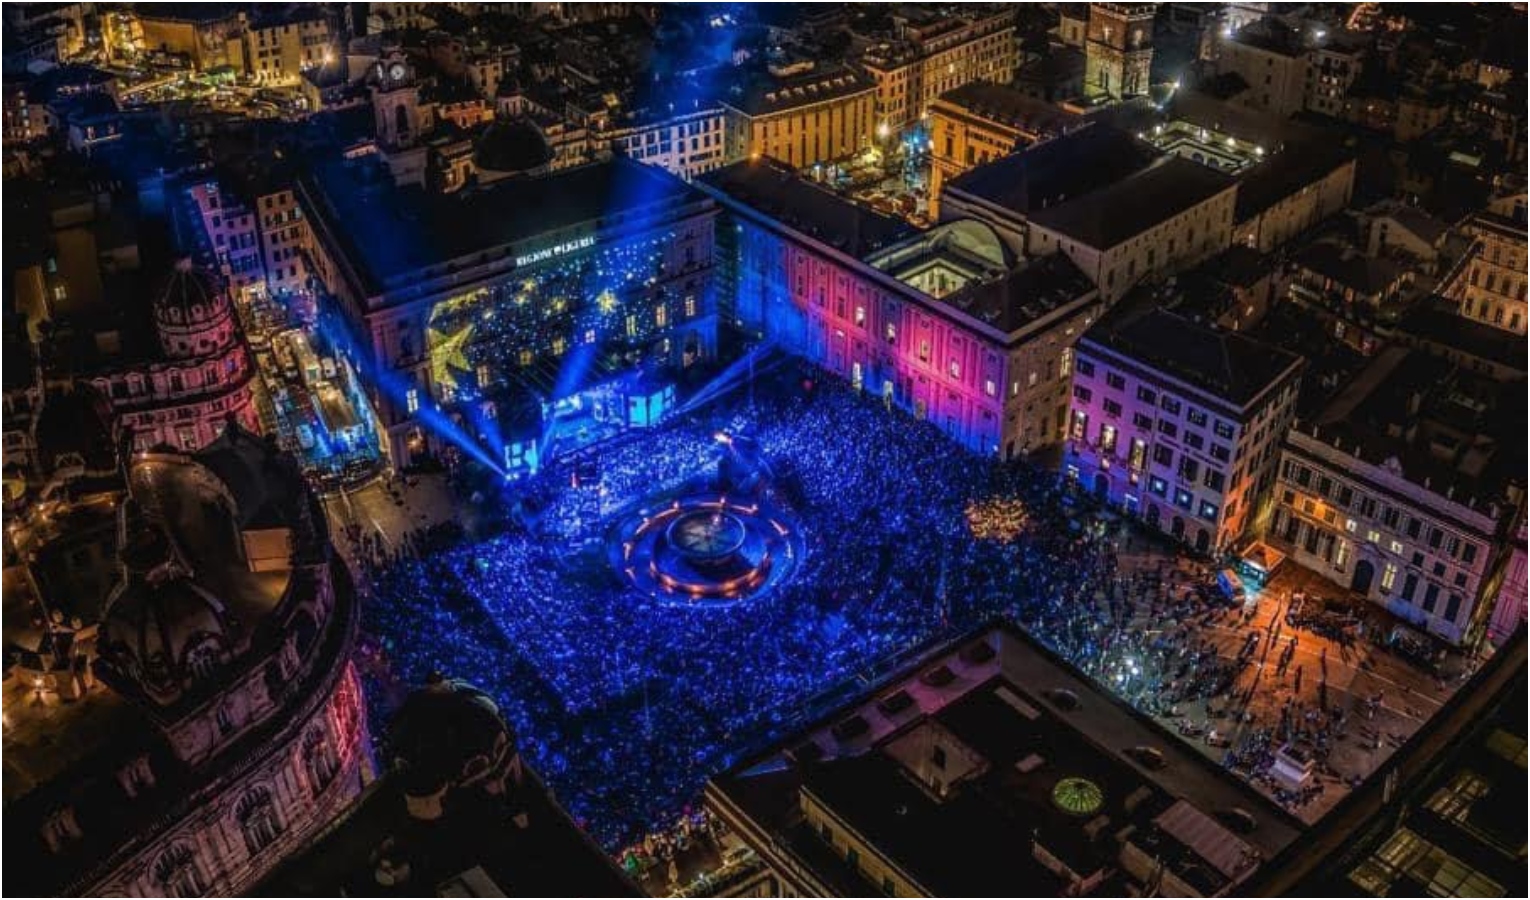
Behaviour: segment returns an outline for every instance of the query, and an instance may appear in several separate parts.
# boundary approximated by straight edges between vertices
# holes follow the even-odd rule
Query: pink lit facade
[[[154,313],[162,354],[156,361],[98,374],[89,380],[110,401],[117,423],[133,430],[136,450],[163,444],[186,452],[204,447],[221,433],[230,414],[252,431],[260,429],[255,401],[255,363],[238,327],[227,293],[212,279],[198,272],[177,271],[156,298]]]
[[[829,245],[719,194],[719,199],[733,210],[734,270],[735,319],[742,327],[763,335],[853,385],[943,429],[952,438],[975,452],[1013,457],[1061,439],[1066,408],[1063,398],[1071,345],[1097,311],[1092,293],[1017,331],[1008,333],[964,313]]]

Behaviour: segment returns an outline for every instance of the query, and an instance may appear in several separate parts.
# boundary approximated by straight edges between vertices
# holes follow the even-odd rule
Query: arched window
[[[208,885],[191,849],[184,844],[176,844],[159,857],[154,866],[154,876],[157,884],[167,896],[185,898],[204,896],[208,891]]]
[[[282,832],[283,828],[277,814],[269,789],[262,786],[253,789],[242,796],[237,803],[235,811],[248,851],[253,856],[275,841]]]
[[[316,726],[309,730],[304,739],[304,750],[305,764],[313,792],[317,794],[332,782],[339,769],[340,761],[333,746],[321,728]]]
[[[219,647],[212,640],[207,640],[193,648],[187,655],[187,667],[192,677],[198,681],[207,679],[215,673],[221,661],[221,653]]]

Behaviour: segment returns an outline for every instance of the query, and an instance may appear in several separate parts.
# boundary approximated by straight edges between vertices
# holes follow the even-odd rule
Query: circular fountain
[[[754,597],[785,579],[800,557],[801,545],[790,517],[761,498],[734,499],[716,494],[684,496],[659,509],[640,509],[619,525],[611,547],[614,565],[635,588],[655,598],[692,604],[727,604]]]

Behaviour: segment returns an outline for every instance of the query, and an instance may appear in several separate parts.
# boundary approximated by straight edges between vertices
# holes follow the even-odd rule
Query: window
[[[1073,422],[1070,435],[1073,440],[1086,440],[1088,420],[1088,415],[1081,410],[1075,410],[1073,414]]]
[[[340,761],[337,753],[321,728],[315,725],[304,737],[304,764],[311,792],[316,796],[332,782],[339,769]]]
[[[934,766],[939,769],[944,769],[946,764],[947,758],[945,748],[937,745],[932,750],[931,761]]]
[[[1113,454],[1116,448],[1117,440],[1117,430],[1115,426],[1106,424],[1101,426],[1100,435],[1100,448],[1103,453],[1109,454]]]
[[[1151,405],[1156,403],[1156,396],[1155,392],[1148,388],[1139,386],[1137,390],[1137,399],[1142,402]]]
[[[1181,461],[1178,473],[1181,479],[1193,484],[1199,475],[1199,463],[1195,460],[1187,456],[1181,458]]]
[[[1125,385],[1125,380],[1123,376],[1113,372],[1107,372],[1106,379],[1107,386],[1113,389],[1120,390],[1124,389]]]
[[[1202,501],[1199,510],[1199,514],[1201,518],[1209,521],[1215,521],[1218,515],[1219,510],[1216,505],[1208,502]]]
[[[1077,367],[1077,371],[1080,376],[1087,377],[1092,377],[1094,374],[1094,364],[1088,360],[1079,360]]]
[[[1103,400],[1103,406],[1105,413],[1113,417],[1120,417],[1122,410],[1120,404],[1110,399]]]
[[[1081,385],[1076,385],[1073,391],[1074,397],[1082,402],[1086,403],[1090,402],[1092,395],[1090,389]]]
[[[990,397],[995,397],[997,392],[996,383],[991,379],[987,379],[985,382],[985,394]]]
[[[885,336],[887,343],[892,344],[896,342],[897,334],[896,324],[889,322],[885,328]]]
[[[1160,497],[1165,496],[1167,491],[1167,483],[1161,478],[1155,476],[1149,478],[1149,488],[1150,492]]]
[[[955,359],[952,359],[949,364],[948,369],[949,373],[952,378],[961,378],[961,367],[959,361]]]
[[[1223,473],[1208,466],[1205,471],[1203,485],[1219,493],[1223,491],[1225,484],[1225,477]]]
[[[1233,425],[1217,419],[1213,427],[1214,433],[1219,437],[1225,439],[1232,439],[1235,430]]]
[[[1073,351],[1071,347],[1065,347],[1059,357],[1059,377],[1062,378],[1068,377],[1072,370]]]
[[[236,815],[248,851],[253,856],[275,841],[283,829],[274,807],[269,789],[262,786],[253,789],[240,798],[236,805]]]
[[[1207,415],[1204,411],[1191,407],[1186,414],[1187,420],[1192,424],[1197,426],[1204,427],[1207,421]]]
[[[1221,462],[1227,462],[1230,458],[1230,451],[1226,446],[1218,444],[1213,444],[1210,449],[1210,455],[1215,459]]]
[[[407,413],[412,414],[417,413],[419,406],[419,393],[417,388],[409,388],[406,393],[406,407]]]
[[[1136,411],[1133,416],[1133,423],[1136,427],[1144,429],[1153,429],[1154,421],[1151,417]]]
[[[1194,502],[1194,497],[1190,492],[1181,488],[1175,489],[1174,500],[1175,505],[1184,510],[1189,511],[1193,508]]]
[[[1177,435],[1177,426],[1173,423],[1167,420],[1160,419],[1157,424],[1159,432],[1170,438],[1175,438]]]
[[[190,848],[183,844],[175,844],[155,862],[154,875],[158,886],[165,890],[166,895],[179,898],[202,897],[208,892],[208,886]]]
[[[1154,462],[1159,465],[1167,467],[1172,465],[1174,460],[1174,451],[1170,447],[1161,444],[1154,446],[1153,455]]]
[[[1204,442],[1204,438],[1198,433],[1187,431],[1183,438],[1186,445],[1194,449],[1199,450],[1203,448]]]
[[[1384,591],[1390,592],[1395,584],[1397,573],[1397,566],[1393,563],[1387,562],[1384,566],[1381,582],[1381,586]]]
[[[1178,415],[1181,410],[1181,402],[1166,396],[1162,398],[1160,405],[1162,410],[1171,415]]]

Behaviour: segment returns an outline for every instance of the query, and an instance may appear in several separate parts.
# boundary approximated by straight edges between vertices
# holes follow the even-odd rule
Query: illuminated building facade
[[[977,7],[954,15],[945,10],[921,10],[911,6],[899,8],[893,15],[894,31],[889,40],[878,41],[879,35],[862,36],[872,43],[860,61],[877,83],[876,113],[878,134],[898,134],[921,119],[939,95],[974,82],[1009,83],[1019,63],[1014,11],[1003,7]]]
[[[867,74],[857,69],[839,65],[819,67],[810,61],[801,61],[753,73],[720,98],[728,114],[726,155],[732,159],[772,157],[796,169],[846,159],[870,148],[875,125],[876,85]]]
[[[515,177],[445,196],[396,188],[386,174],[357,163],[322,166],[300,186],[301,201],[315,235],[314,266],[353,335],[362,370],[371,373],[377,409],[396,465],[451,446],[445,431],[477,432],[497,455],[492,423],[522,406],[527,391],[559,415],[592,416],[601,427],[628,424],[600,387],[638,369],[680,370],[715,356],[717,320],[712,278],[716,204],[675,177],[626,158],[536,177]]]
[[[977,452],[1013,457],[1060,439],[1066,411],[1065,392],[1071,345],[1098,313],[1098,293],[1072,263],[1060,255],[1019,263],[991,228],[973,220],[951,222],[917,236],[904,223],[859,208],[769,161],[736,164],[699,181],[732,212],[724,230],[724,253],[732,270],[735,322],[893,405],[936,424],[957,441]],[[790,222],[775,217],[770,210],[786,208],[794,212]]]
[[[325,515],[292,459],[232,421],[216,442],[193,455],[158,449],[80,477],[92,483],[116,476],[117,490],[103,508],[115,511],[115,566],[104,564],[116,579],[103,607],[83,606],[77,596],[43,590],[29,597],[47,634],[27,663],[53,674],[25,688],[7,685],[7,852],[39,861],[10,873],[15,884],[36,895],[193,896],[241,894],[330,823],[360,793],[371,766],[361,682],[350,661],[359,615],[349,575],[330,546]],[[21,539],[47,545],[46,518],[20,527]],[[72,523],[78,510],[65,504],[50,513]],[[7,643],[22,637],[7,624]]]
[[[1325,411],[1316,426],[1299,425],[1285,437],[1267,541],[1304,567],[1350,589],[1447,642],[1458,645],[1480,636],[1505,579],[1515,515],[1523,501],[1522,455],[1508,445],[1524,433],[1496,420],[1514,415],[1502,404],[1516,402],[1497,384],[1416,351],[1389,350],[1372,363],[1375,387],[1352,404]]]
[[[1091,3],[1085,45],[1086,68],[1085,77],[1085,91],[1115,100],[1147,93],[1153,52],[1154,20],[1157,3]]]
[[[1073,396],[1064,472],[1103,499],[1203,553],[1228,549],[1241,536],[1269,484],[1281,441],[1294,416],[1302,358],[1235,332],[1225,332],[1163,309],[1121,306],[1103,318],[1078,342],[1073,373]]]
[[[1461,315],[1467,319],[1520,335],[1527,333],[1526,227],[1522,194],[1517,219],[1494,211],[1479,212],[1468,218],[1461,230],[1472,243],[1461,265],[1450,273],[1441,293],[1457,303]]]

